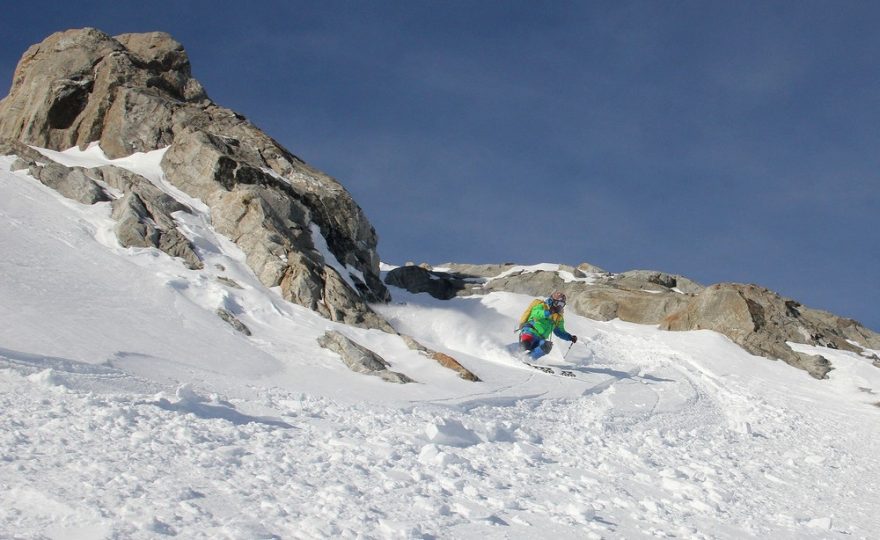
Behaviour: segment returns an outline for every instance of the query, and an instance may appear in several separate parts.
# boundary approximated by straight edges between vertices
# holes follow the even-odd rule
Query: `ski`
[[[562,368],[558,368],[532,363],[524,359],[523,352],[519,349],[518,344],[509,344],[506,348],[513,358],[515,358],[518,363],[532,368],[547,374],[552,375],[560,376],[568,378],[577,378],[575,371]]]
[[[569,378],[576,378],[576,374],[570,370],[560,369],[558,370],[551,367],[542,365],[534,364],[527,362],[522,362],[523,364],[545,373],[547,374],[556,375]]]

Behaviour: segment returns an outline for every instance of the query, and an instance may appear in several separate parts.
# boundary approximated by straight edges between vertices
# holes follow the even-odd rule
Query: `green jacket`
[[[564,322],[564,318],[561,313],[551,313],[548,306],[545,302],[540,302],[533,306],[522,330],[542,339],[548,339],[552,333],[565,340],[571,340],[571,336],[565,329]]]

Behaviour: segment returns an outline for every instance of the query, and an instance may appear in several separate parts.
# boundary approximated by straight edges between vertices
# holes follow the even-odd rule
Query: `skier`
[[[551,333],[563,339],[576,343],[578,338],[565,330],[563,312],[566,301],[566,295],[559,291],[555,291],[545,301],[537,300],[533,301],[521,318],[519,327],[520,335],[520,347],[532,360],[536,360],[550,352],[552,348]]]

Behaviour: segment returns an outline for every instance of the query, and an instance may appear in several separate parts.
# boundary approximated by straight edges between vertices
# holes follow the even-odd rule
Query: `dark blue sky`
[[[653,269],[682,274],[703,283],[730,281],[758,283],[812,306],[854,318],[880,331],[880,63],[880,4],[869,2],[697,2],[661,0],[649,2],[206,2],[21,2],[2,8],[0,74],[9,86],[16,61],[27,47],[57,30],[91,25],[110,33],[167,30],[187,48],[196,75],[216,102],[242,113],[294,153],[340,180],[361,204],[380,235],[380,253],[386,262],[589,262],[613,271]]]

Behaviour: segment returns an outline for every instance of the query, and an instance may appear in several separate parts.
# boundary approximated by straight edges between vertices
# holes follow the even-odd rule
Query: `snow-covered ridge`
[[[618,321],[599,322],[569,314],[565,326],[581,340],[563,357],[567,344],[560,342],[545,362],[577,371],[572,381],[519,365],[509,352],[512,324],[531,297],[508,293],[440,301],[395,290],[395,302],[375,307],[400,330],[460,360],[484,382],[468,383],[411,350],[396,336],[335,324],[261,286],[234,243],[215,232],[201,212],[175,216],[206,262],[204,270],[194,271],[156,249],[123,249],[106,241],[110,205],[84,206],[65,199],[21,172],[6,172],[12,160],[0,157],[0,275],[0,536],[61,538],[260,537],[301,538],[597,538],[674,536],[696,538],[869,538],[880,526],[875,508],[878,467],[880,371],[858,354],[821,348],[836,363],[828,381],[817,381],[782,363],[752,357],[720,335],[708,331],[673,333]],[[415,378],[418,384],[394,385],[353,373],[314,339],[333,328],[380,353],[394,368]],[[251,328],[251,337],[238,333],[214,314],[222,306]]]
[[[594,274],[592,273],[584,274],[580,277],[575,276],[573,272],[565,269],[560,264],[544,263],[533,265],[520,265],[514,266],[494,277],[487,278],[487,281],[502,279],[513,275],[538,272],[551,272],[555,273],[566,283],[578,282],[587,283],[594,283],[600,274]]]

